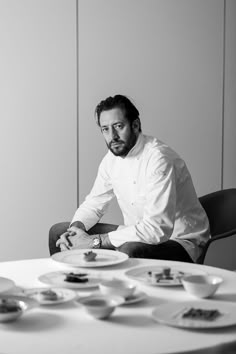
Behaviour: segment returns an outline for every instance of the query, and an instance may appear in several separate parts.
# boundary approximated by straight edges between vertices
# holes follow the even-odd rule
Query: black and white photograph
[[[0,162],[0,213],[2,221],[0,256],[0,354],[236,354],[236,69],[236,0],[0,0]]]

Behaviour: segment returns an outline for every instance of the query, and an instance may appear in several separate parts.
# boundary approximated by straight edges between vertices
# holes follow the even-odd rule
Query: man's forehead
[[[123,111],[119,108],[114,108],[114,109],[102,111],[100,117],[100,125],[102,126],[107,125],[111,125],[119,122],[123,122],[127,121]]]

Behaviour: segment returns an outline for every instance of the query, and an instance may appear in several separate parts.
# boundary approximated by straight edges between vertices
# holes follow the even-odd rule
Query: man
[[[50,254],[60,251],[79,248],[103,248],[123,251],[132,257],[175,260],[189,262],[196,262],[202,251],[203,247],[209,238],[209,223],[204,210],[198,200],[190,175],[184,161],[169,147],[158,139],[142,134],[139,113],[137,109],[127,97],[120,95],[108,98],[98,104],[95,111],[96,120],[109,150],[100,164],[96,180],[90,193],[76,211],[71,223],[62,223],[54,225],[51,229],[49,235]],[[124,218],[124,225],[112,225],[98,223],[106,211],[109,203],[116,196]]]

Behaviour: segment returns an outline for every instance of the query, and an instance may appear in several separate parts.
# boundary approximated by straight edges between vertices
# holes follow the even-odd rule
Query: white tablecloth
[[[7,324],[0,324],[0,353],[9,354],[35,354],[39,353],[76,354],[98,353],[105,354],[149,354],[182,352],[194,349],[211,346],[219,343],[230,342],[236,338],[236,326],[214,330],[188,330],[161,325],[154,321],[151,316],[152,311],[157,305],[172,301],[191,301],[196,299],[184,291],[183,287],[156,287],[146,285],[136,282],[139,289],[146,292],[148,296],[145,301],[131,305],[119,306],[108,320],[96,320],[85,313],[83,309],[72,302],[55,306],[44,306],[34,309],[16,322]],[[182,268],[186,270],[195,269],[222,276],[224,281],[219,290],[213,299],[225,301],[236,302],[236,273],[218,268],[193,264],[165,261],[141,259],[130,259],[121,264],[97,269],[88,269],[89,272],[98,273],[105,276],[114,276],[125,277],[125,271],[135,266],[156,265]],[[61,265],[48,258],[40,259],[26,260],[0,263],[0,276],[9,278],[15,281],[16,285],[25,288],[40,287],[45,286],[37,279],[41,274],[64,269]],[[93,290],[86,290],[87,293]]]

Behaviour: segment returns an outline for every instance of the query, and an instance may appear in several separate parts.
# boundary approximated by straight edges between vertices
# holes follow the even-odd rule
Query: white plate
[[[10,279],[2,277],[0,277],[0,293],[8,291],[12,289],[15,285],[15,283]]]
[[[54,272],[50,272],[42,275],[38,278],[41,282],[57,287],[61,287],[75,289],[82,289],[94,287],[97,287],[101,279],[90,275],[90,274],[86,272],[82,272],[88,274],[87,279],[88,277],[88,282],[83,283],[69,282],[65,281],[66,274],[71,272],[67,271],[56,271]]]
[[[200,301],[191,301],[183,303],[168,303],[160,305],[153,310],[152,315],[153,319],[158,322],[163,324],[172,326],[176,327],[196,329],[219,328],[236,325],[236,304],[228,302],[208,300],[204,300]],[[213,321],[205,320],[184,318],[182,317],[183,313],[187,312],[190,308],[208,310],[217,310],[222,314]]]
[[[54,305],[63,303],[68,302],[74,300],[77,296],[76,292],[72,290],[64,288],[34,288],[30,289],[24,290],[25,295],[35,299],[41,304],[39,305]],[[49,289],[53,291],[58,295],[58,299],[56,300],[51,300],[43,299],[40,295],[41,292]]]
[[[135,291],[133,295],[128,297],[129,298],[125,298],[125,302],[122,304],[125,305],[131,304],[139,302],[143,300],[147,297],[147,294],[141,291]]]
[[[84,260],[84,253],[91,251],[91,249],[78,249],[74,250],[70,250],[56,253],[50,257],[55,261],[61,263],[68,266],[79,267],[86,267],[90,268],[95,267],[101,267],[113,265],[121,263],[128,259],[128,255],[122,252],[110,250],[102,249],[93,249],[92,251],[97,254],[96,259],[89,262]]]
[[[196,270],[192,270],[189,266],[187,271],[184,270],[186,269],[179,268],[181,267],[177,268],[170,267],[171,269],[171,278],[173,279],[161,279],[157,282],[153,282],[151,277],[148,273],[149,271],[153,272],[162,273],[163,269],[167,267],[155,266],[142,266],[140,267],[136,267],[129,270],[125,272],[125,275],[135,280],[137,280],[152,286],[182,286],[181,279],[183,276],[191,274],[205,274],[207,273],[200,271]]]

